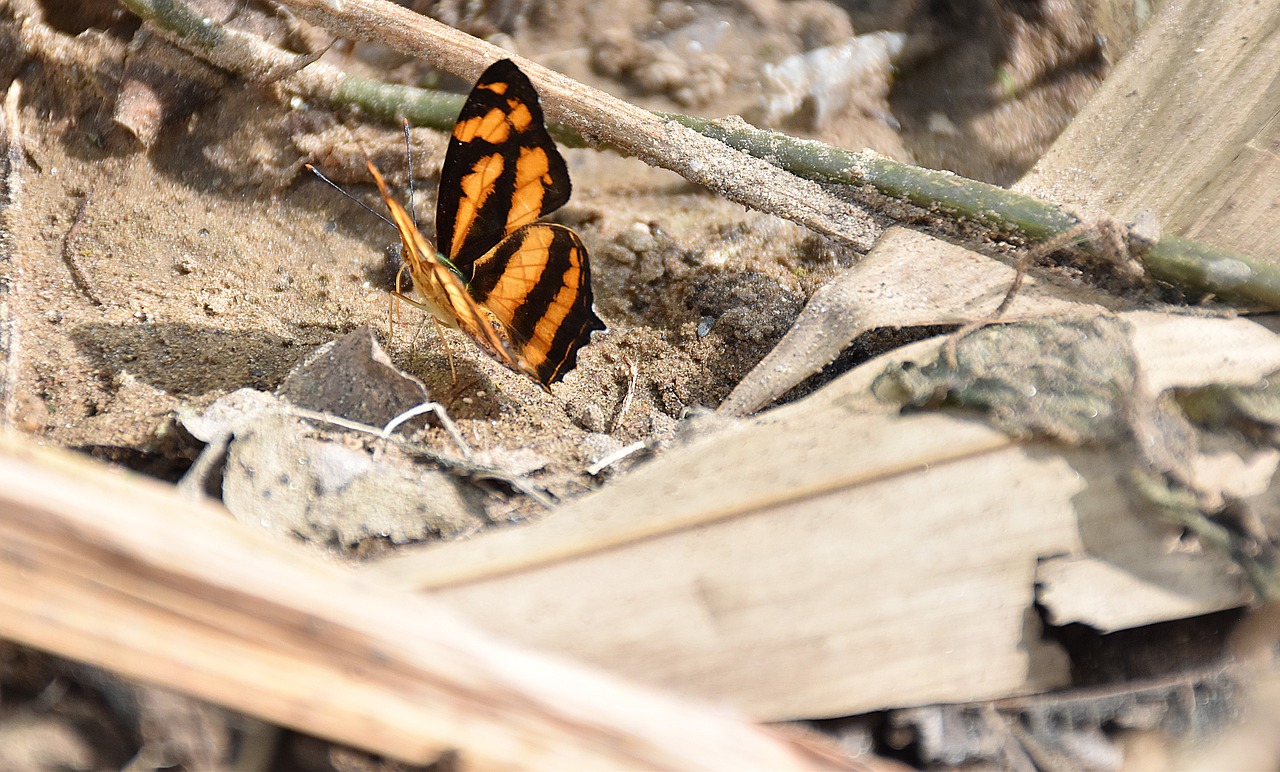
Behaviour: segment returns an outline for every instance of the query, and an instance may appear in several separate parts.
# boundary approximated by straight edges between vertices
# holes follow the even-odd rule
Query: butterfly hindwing
[[[506,327],[512,347],[526,371],[544,384],[553,382],[576,365],[577,350],[588,341],[592,331],[604,329],[605,325],[594,312],[587,252],[579,236],[568,228],[553,224],[535,223],[520,227],[474,264],[474,278],[468,287],[472,297],[487,308]]]
[[[475,85],[460,114],[450,141],[441,173],[436,222],[438,247],[469,282],[474,278],[473,264],[514,231],[563,205],[569,199],[570,183],[566,165],[545,127],[537,93],[527,77],[509,60],[502,60],[489,67]]]

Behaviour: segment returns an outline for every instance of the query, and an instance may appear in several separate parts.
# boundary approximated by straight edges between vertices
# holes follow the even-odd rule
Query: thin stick
[[[26,161],[21,125],[20,107],[23,87],[21,78],[15,78],[7,90],[0,115],[0,140],[3,144],[4,160],[4,195],[0,211],[0,241],[11,262],[16,262],[19,251],[13,243],[13,224],[21,199]],[[19,293],[22,272],[20,263],[8,266],[9,284],[0,299],[0,351],[3,355],[3,409],[1,415],[5,429],[13,428],[17,417],[20,339],[17,314],[13,304]]]
[[[426,401],[402,413],[391,420],[382,430],[379,436],[385,439],[389,438],[394,430],[404,423],[413,418],[428,413],[434,413],[443,427],[453,440],[465,457],[469,458],[472,454],[471,448],[463,439],[455,424],[449,416],[444,406],[434,401]]]
[[[87,273],[80,264],[75,252],[75,242],[81,228],[92,197],[93,190],[89,189],[82,198],[74,215],[72,223],[63,239],[62,256],[71,276],[73,285],[95,306],[103,306],[103,301],[94,289]]]
[[[594,477],[606,468],[631,455],[649,449],[649,445],[648,441],[637,441],[606,456],[588,467],[586,471],[589,475]]]
[[[376,427],[329,414],[290,406],[289,413],[298,417],[332,424],[346,429],[371,435],[399,447],[407,453],[428,458],[442,466],[471,477],[498,480],[507,484],[514,490],[548,509],[554,509],[554,503],[540,490],[529,484],[521,477],[498,468],[478,465],[469,459],[457,459],[434,451],[419,443],[411,442],[391,434],[387,427],[380,429]],[[469,448],[454,424],[455,439],[462,448]]]

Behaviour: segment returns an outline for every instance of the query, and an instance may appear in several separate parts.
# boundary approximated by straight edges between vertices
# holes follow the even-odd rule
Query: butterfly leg
[[[434,325],[449,362],[453,380],[456,384],[456,368],[451,348],[444,333],[442,324],[432,312],[429,306],[411,298],[397,290],[392,293],[393,302],[399,301],[420,309],[430,317]]]
[[[389,299],[388,314],[388,329],[389,333],[388,340],[388,349],[394,345],[394,335],[396,320],[396,315],[398,299],[396,295],[392,294]]]
[[[447,340],[444,335],[443,329],[439,321],[432,315],[432,319],[439,339],[446,352],[450,366],[453,383],[457,384],[456,370],[451,349]]]
[[[398,303],[402,300],[410,302],[403,291],[403,276],[408,266],[402,264],[396,275],[395,287],[395,291],[391,293],[389,304],[388,322],[389,328],[389,337],[388,346],[392,346],[394,339],[394,332],[395,326],[399,321],[399,307]]]

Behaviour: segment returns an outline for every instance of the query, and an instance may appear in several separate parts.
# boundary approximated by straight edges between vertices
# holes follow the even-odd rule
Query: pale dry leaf
[[[875,328],[967,323],[982,320],[997,309],[1015,279],[1015,269],[990,258],[904,228],[888,229],[868,256],[818,290],[782,340],[735,388],[718,409],[729,415],[746,415],[763,407],[835,359],[856,336]],[[1057,287],[1028,278],[1002,319],[1015,320],[1053,315],[1098,313],[1122,302],[1093,295],[1082,289]]]
[[[426,469],[396,453],[383,453],[375,462],[367,449],[339,444],[336,440],[318,438],[305,421],[285,414],[269,414],[239,426],[228,450],[223,486],[223,502],[238,519],[280,535],[349,551],[372,539],[397,544],[440,538],[453,538],[480,528],[485,522],[482,493],[468,483],[444,472]]]

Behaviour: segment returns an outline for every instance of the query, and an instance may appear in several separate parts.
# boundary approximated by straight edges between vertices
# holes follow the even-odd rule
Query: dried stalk
[[[736,768],[806,769],[848,766],[803,736],[785,737],[717,710],[686,704],[598,673],[492,641],[428,599],[369,581],[238,524],[214,504],[191,502],[164,485],[115,471],[79,456],[31,447],[11,434],[0,439],[0,636],[113,670],[280,724],[421,765],[455,749],[470,768]]]

